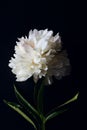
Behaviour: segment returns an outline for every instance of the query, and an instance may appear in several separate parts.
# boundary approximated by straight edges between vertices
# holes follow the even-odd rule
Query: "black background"
[[[86,72],[86,42],[87,44],[86,35],[86,16],[87,18],[86,9],[86,3],[83,2],[85,1],[78,1],[48,0],[39,0],[20,1],[22,0],[16,1],[7,1],[3,0],[0,4],[0,130],[9,129],[9,130],[16,129],[26,130],[31,129],[33,130],[32,126],[29,124],[16,113],[9,108],[3,103],[3,99],[6,99],[12,101],[16,101],[13,89],[13,85],[14,83],[18,86],[25,96],[27,95],[27,99],[28,97],[30,101],[32,104],[32,99],[31,101],[32,95],[33,87],[29,87],[27,86],[32,86],[32,84],[30,80],[27,81],[23,83],[16,83],[15,81],[15,77],[11,72],[11,71],[8,66],[8,62],[11,56],[13,55],[14,51],[15,42],[17,39],[19,37],[27,35],[30,29],[43,29],[48,28],[49,30],[53,30],[55,35],[58,31],[60,34],[64,43],[64,45],[67,50],[70,61],[72,68],[72,70],[70,76],[66,77],[59,81],[55,81],[53,85],[49,87],[46,88],[45,97],[46,103],[45,107],[45,111],[47,111],[57,104],[62,102],[70,98],[78,91],[80,92],[79,98],[78,100],[72,107],[69,111],[58,117],[49,121],[46,126],[46,129],[54,130],[52,129],[59,130],[57,129],[63,130],[67,129],[68,130],[83,129],[83,130],[87,128],[87,104],[86,97],[87,99]]]

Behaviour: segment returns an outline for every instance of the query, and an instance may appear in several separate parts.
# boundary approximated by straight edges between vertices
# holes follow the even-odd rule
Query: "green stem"
[[[34,89],[34,102],[36,106],[37,104],[37,99],[38,91],[37,84],[35,84]]]
[[[41,126],[41,130],[45,130],[45,123],[43,122]]]
[[[44,94],[44,81],[46,80],[42,80],[42,82],[38,92],[37,99],[37,109],[40,114],[44,115],[43,111],[43,107],[44,103],[43,105],[44,96],[43,98]]]
[[[39,130],[45,130],[45,122],[43,120],[42,123],[41,122]]]
[[[38,113],[39,112],[40,115],[40,123],[39,123],[39,126],[38,125],[39,129],[38,130],[45,130],[45,118],[43,113],[43,92],[44,92],[44,80],[42,80],[42,82],[41,82],[40,87],[38,86],[38,84],[37,84],[34,86],[34,101],[35,101],[35,105],[36,105]],[[39,87],[39,88],[38,87]]]

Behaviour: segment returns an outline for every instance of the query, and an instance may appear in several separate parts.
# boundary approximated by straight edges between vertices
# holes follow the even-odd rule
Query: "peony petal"
[[[50,84],[52,83],[52,76],[54,76],[58,78],[66,75],[68,71],[68,69],[70,65],[69,60],[67,57],[67,56],[66,52],[62,51],[60,51],[61,49],[61,39],[58,32],[54,37],[53,35],[53,31],[48,31],[48,29],[38,31],[37,29],[33,29],[35,30],[30,30],[29,33],[28,38],[27,36],[19,38],[17,39],[20,40],[16,42],[15,51],[15,53],[9,62],[9,66],[12,70],[12,72],[16,75],[17,81],[25,81],[32,76],[33,76],[34,80],[34,82],[37,82],[39,79],[40,78],[47,76],[47,83]]]

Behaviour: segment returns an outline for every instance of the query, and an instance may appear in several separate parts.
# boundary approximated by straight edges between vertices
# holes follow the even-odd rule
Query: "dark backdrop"
[[[19,37],[27,35],[30,29],[43,29],[48,28],[49,30],[53,30],[55,35],[58,31],[60,34],[64,43],[64,45],[67,50],[70,61],[72,68],[72,70],[70,76],[66,77],[59,81],[55,81],[53,85],[49,87],[46,88],[45,96],[45,100],[46,104],[45,107],[45,111],[47,111],[57,104],[62,102],[68,99],[74,95],[78,90],[80,93],[78,101],[74,104],[70,110],[62,115],[52,120],[47,123],[47,129],[53,129],[57,130],[58,129],[63,130],[67,129],[68,130],[79,129],[79,128],[83,129],[83,130],[87,128],[87,108],[86,97],[87,99],[86,93],[87,89],[86,82],[86,42],[87,44],[86,35],[86,3],[80,0],[78,1],[48,0],[39,0],[20,1],[22,0],[16,1],[17,0],[11,1],[7,1],[3,0],[0,4],[0,60],[0,97],[0,129],[2,130],[7,129],[11,130],[13,129],[17,129],[26,130],[31,129],[33,130],[32,126],[30,125],[15,112],[13,111],[9,108],[3,103],[3,99],[11,100],[12,101],[16,101],[13,89],[13,84],[15,83],[18,87],[19,85],[20,90],[30,101],[32,104],[32,99],[31,101],[32,95],[33,87],[29,87],[27,86],[32,86],[32,84],[30,80],[27,81],[23,83],[16,83],[15,81],[15,77],[11,72],[11,71],[8,66],[8,62],[11,56],[13,55],[14,51],[15,42],[17,39]]]

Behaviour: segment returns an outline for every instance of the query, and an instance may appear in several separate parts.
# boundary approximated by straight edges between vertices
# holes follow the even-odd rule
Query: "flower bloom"
[[[20,41],[16,42],[17,44],[15,47],[15,53],[13,58],[11,58],[9,65],[10,68],[12,68],[12,72],[16,75],[17,81],[25,81],[32,76],[33,76],[35,82],[37,82],[39,78],[42,78],[43,76],[47,78],[48,84],[52,83],[51,82],[51,77],[54,76],[57,78],[61,78],[61,77],[66,75],[68,71],[67,71],[70,65],[69,62],[69,58],[68,60],[67,55],[65,51],[61,51],[62,44],[61,39],[59,35],[60,34],[55,34],[57,35],[53,36],[53,31],[48,31],[47,29],[38,31],[39,30],[34,29],[32,32],[32,29],[29,33],[28,37],[24,37],[17,39]]]

